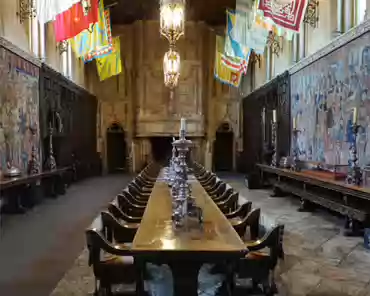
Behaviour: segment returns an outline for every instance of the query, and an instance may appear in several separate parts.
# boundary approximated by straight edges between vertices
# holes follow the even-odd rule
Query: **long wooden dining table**
[[[192,187],[192,192],[196,205],[203,210],[203,227],[193,227],[180,230],[174,229],[171,218],[172,212],[172,199],[168,185],[162,181],[157,181],[153,188],[139,228],[135,236],[131,249],[136,253],[136,257],[142,266],[149,262],[157,264],[168,264],[172,272],[175,296],[184,295],[189,296],[198,295],[198,275],[200,267],[205,263],[219,263],[225,268],[246,254],[246,247],[227,219],[196,179],[189,181]]]

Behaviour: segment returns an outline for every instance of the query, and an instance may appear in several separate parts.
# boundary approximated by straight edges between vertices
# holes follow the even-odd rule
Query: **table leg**
[[[169,263],[172,272],[174,288],[173,296],[198,296],[198,277],[199,271],[203,263],[195,261],[186,262],[182,262],[177,261]]]

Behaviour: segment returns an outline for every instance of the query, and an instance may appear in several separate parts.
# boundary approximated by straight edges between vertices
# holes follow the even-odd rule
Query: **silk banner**
[[[113,40],[113,49],[111,53],[105,56],[100,58],[96,58],[96,62],[98,74],[100,79],[100,81],[102,81],[116,75],[119,75],[122,71],[121,53],[120,48],[120,41],[119,37],[115,37]]]
[[[222,55],[224,54],[225,42],[225,38],[222,36],[216,36],[215,60],[214,71],[214,77],[221,82],[230,85],[234,87],[239,87],[242,75],[240,71],[235,71],[231,70],[223,64],[222,59]]]
[[[302,22],[307,8],[308,0],[291,0],[286,4],[280,4],[282,3],[277,1],[271,0],[259,0],[259,4],[258,8],[263,12],[264,17],[270,18],[275,23],[283,28],[291,30],[295,32],[299,32],[300,28]]]
[[[70,8],[75,4],[81,1],[82,0],[62,0],[64,1],[58,0],[36,0],[36,9],[37,13],[36,16],[40,24],[42,25],[50,21],[54,20],[57,15],[61,13],[62,13]]]
[[[243,10],[241,11],[235,11],[235,24],[231,31],[231,35],[233,39],[244,47],[248,47],[254,50],[258,54],[263,54],[266,44],[269,31],[265,27],[258,25],[255,21],[256,10],[247,11]]]
[[[108,9],[104,9],[104,5],[102,0],[100,0],[98,22],[92,25],[89,30],[85,30],[70,40],[71,46],[77,57],[79,57],[85,62],[90,61],[97,57],[101,57],[109,53],[113,50],[112,39],[110,17],[110,13]]]
[[[91,7],[85,16],[84,10],[81,3],[76,4],[66,11],[56,16],[54,23],[53,21],[56,40],[58,42],[60,42],[74,37],[80,33],[84,30],[89,29],[90,25],[98,22],[98,13],[99,11],[98,0],[91,0]]]

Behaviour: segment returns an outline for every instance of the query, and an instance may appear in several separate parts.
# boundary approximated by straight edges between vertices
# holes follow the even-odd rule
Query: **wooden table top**
[[[191,181],[193,196],[195,196],[197,206],[203,209],[204,225],[203,230],[197,229],[193,229],[186,232],[178,232],[173,229],[171,217],[172,213],[172,200],[169,188],[165,182],[157,181],[153,188],[149,201],[139,228],[135,236],[132,246],[132,250],[137,251],[165,251],[224,252],[235,252],[245,250],[245,245],[221,211],[208,195],[198,181]]]
[[[23,174],[19,176],[13,177],[6,177],[2,175],[0,178],[0,189],[5,189],[14,186],[25,184],[29,182],[33,182],[33,181],[59,174],[63,173],[69,169],[69,167],[65,167],[61,168],[58,168],[54,170],[46,170],[37,174]]]
[[[356,191],[363,193],[367,195],[370,194],[370,188],[366,187],[352,185],[346,184],[346,182],[345,181],[335,180],[328,178],[314,176],[308,172],[308,170],[297,171],[293,171],[288,169],[282,168],[278,168],[267,165],[262,164],[258,164],[258,165],[262,170],[279,173],[280,172],[284,173],[286,175],[295,176],[299,177],[306,178],[323,182],[351,190]]]

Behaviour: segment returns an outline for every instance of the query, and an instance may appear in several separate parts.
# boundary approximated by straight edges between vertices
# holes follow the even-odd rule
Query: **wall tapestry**
[[[36,66],[9,51],[5,48],[0,46],[0,170],[6,167],[7,161],[11,161],[13,165],[26,172],[28,161],[30,160],[32,145],[34,145],[39,153],[39,159],[41,159],[39,140],[39,68]],[[37,128],[36,135],[33,137],[29,128]]]
[[[296,119],[297,129],[299,130],[298,141],[300,159],[324,162],[331,164],[348,164],[349,147],[352,136],[351,126],[353,118],[353,108],[356,107],[358,112],[358,122],[361,126],[358,135],[358,153],[360,165],[370,164],[370,33],[367,33],[309,65],[291,76],[291,89],[292,101],[291,110],[292,118]]]

